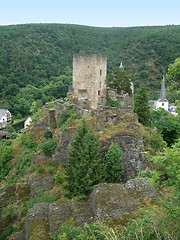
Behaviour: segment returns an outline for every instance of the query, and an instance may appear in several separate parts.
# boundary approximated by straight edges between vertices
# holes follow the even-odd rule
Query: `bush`
[[[79,116],[75,110],[76,109],[67,109],[63,110],[60,114],[60,117],[58,123],[58,125],[63,129],[61,130],[66,130],[66,128],[68,124],[69,123],[74,120],[79,118]]]
[[[55,140],[49,140],[45,142],[41,145],[41,147],[44,153],[48,155],[52,155],[54,153],[57,146],[57,144]]]
[[[142,172],[139,172],[137,177],[140,178],[147,178],[145,177],[150,178],[153,176],[153,172],[148,168],[145,168],[147,169],[140,171]]]
[[[37,169],[37,173],[41,173],[40,174],[44,172],[44,168],[41,166]]]
[[[13,143],[9,140],[4,140],[6,141],[1,140],[0,151],[0,181],[4,180],[7,175],[9,172],[11,168],[11,167],[8,163],[12,158],[13,157],[12,154],[12,148],[11,143]]]
[[[94,240],[104,240],[106,239],[111,240],[115,240],[119,239],[118,233],[117,231],[110,228],[103,223],[97,222],[90,224],[85,223],[84,228],[83,230],[81,227],[79,227],[75,226],[75,223],[73,219],[71,219],[69,224],[63,224],[54,235],[51,235],[52,239],[55,240],[76,240],[80,239],[85,240],[85,239]]]
[[[14,232],[18,231],[18,229],[13,227],[13,226],[12,222],[11,225],[10,223],[2,233],[0,236],[0,240],[4,240],[9,239],[8,237]]]
[[[51,140],[53,136],[52,132],[47,130],[47,131],[44,132],[44,136],[46,139],[51,138]]]
[[[26,211],[27,211],[34,206],[35,203],[43,203],[41,202],[49,203],[54,202],[57,198],[56,196],[52,196],[49,192],[50,191],[46,191],[46,192],[41,188],[39,188],[37,193],[37,197],[35,198],[31,198],[29,201],[25,202],[24,207]]]
[[[55,182],[58,184],[62,184],[62,180],[60,171],[58,170],[55,176]]]

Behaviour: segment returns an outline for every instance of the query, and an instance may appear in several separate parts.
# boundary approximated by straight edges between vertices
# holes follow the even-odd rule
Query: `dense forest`
[[[0,108],[6,107],[17,117],[25,116],[29,114],[32,103],[38,100],[40,105],[58,98],[65,97],[69,86],[72,80],[72,58],[74,54],[90,54],[95,53],[107,56],[108,60],[108,73],[110,73],[122,62],[127,72],[130,74],[136,89],[139,87],[140,83],[144,82],[148,88],[151,98],[157,98],[160,87],[163,71],[167,71],[169,64],[173,63],[175,59],[179,57],[180,49],[180,26],[137,27],[125,28],[101,28],[75,25],[61,24],[24,24],[26,25],[0,26]]]

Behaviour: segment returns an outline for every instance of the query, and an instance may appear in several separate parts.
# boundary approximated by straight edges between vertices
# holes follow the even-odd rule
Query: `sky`
[[[103,27],[123,27],[165,25],[180,25],[180,0],[0,0],[0,25],[6,25],[32,23],[63,23]]]

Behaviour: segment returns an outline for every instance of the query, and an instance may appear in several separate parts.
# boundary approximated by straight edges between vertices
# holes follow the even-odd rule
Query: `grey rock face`
[[[67,201],[60,204],[54,203],[53,203],[49,205],[49,221],[50,229],[52,233],[55,233],[63,222],[63,221],[67,220],[67,219],[72,217],[71,206],[70,201]]]
[[[59,163],[59,164],[66,163],[67,159],[67,153],[70,148],[70,142],[72,139],[75,133],[75,131],[73,128],[72,130],[64,131],[61,136],[60,143],[60,144],[56,152],[52,157],[52,161]]]
[[[114,136],[105,143],[102,144],[103,148],[104,146],[104,152],[105,150],[106,152],[112,143],[117,143],[122,150],[123,152],[123,158],[124,168],[125,172],[124,177],[125,180],[131,179],[133,177],[137,176],[138,172],[139,172],[147,167],[147,163],[146,162],[143,154],[144,150],[144,147],[143,140],[139,138],[137,138],[133,136],[127,136],[118,135]]]
[[[25,231],[26,239],[36,236],[35,240],[36,239],[48,239],[48,231],[54,233],[60,226],[63,222],[67,222],[70,218],[74,218],[75,222],[77,226],[83,226],[85,222],[91,223],[95,220],[105,220],[109,215],[112,219],[117,220],[137,210],[143,199],[147,199],[151,200],[157,197],[157,194],[154,188],[148,184],[149,179],[145,178],[138,178],[130,180],[125,184],[109,184],[103,183],[96,186],[92,192],[90,196],[87,201],[78,202],[75,198],[71,200],[65,200],[61,203],[43,203],[35,204],[32,209],[28,211],[25,223]],[[39,233],[40,231],[43,237],[39,238]]]
[[[46,191],[47,190],[51,190],[49,189],[53,188],[54,184],[54,178],[51,176],[50,175],[46,176],[40,174],[36,174],[32,176],[29,179],[28,183],[30,187],[30,194],[31,196],[35,196],[37,192],[38,189],[41,188]]]
[[[100,184],[95,188],[91,194],[90,199],[91,197],[91,203],[95,219],[104,220],[107,216],[111,216],[113,219],[117,220],[126,215],[136,210],[137,210],[138,206],[143,198],[156,198],[157,194],[152,186],[149,185],[148,180],[147,178],[139,178],[128,181],[126,184]]]
[[[28,213],[27,214],[25,224],[25,239],[27,240],[31,237],[34,239],[41,239],[45,240],[48,239],[48,234],[50,230],[49,225],[49,218],[48,214],[49,208],[49,204],[45,203],[38,203],[33,206],[33,208],[29,209]]]

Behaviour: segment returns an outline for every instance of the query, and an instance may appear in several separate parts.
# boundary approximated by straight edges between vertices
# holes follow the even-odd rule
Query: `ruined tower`
[[[96,109],[106,104],[106,86],[107,64],[107,58],[103,56],[95,54],[91,54],[93,55],[74,55],[73,58],[73,85],[74,97],[78,99],[78,103],[82,106],[83,101],[84,102],[88,102],[91,109]]]

